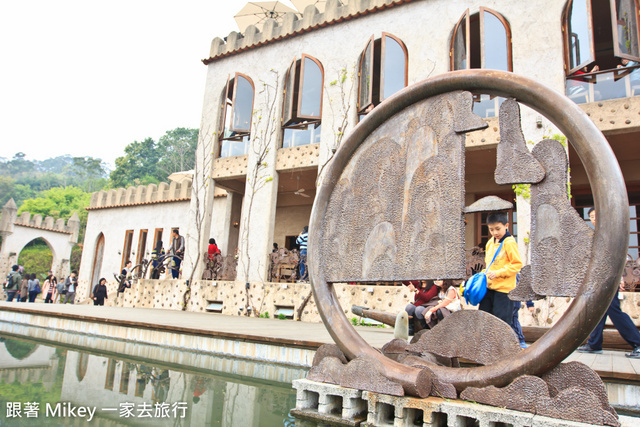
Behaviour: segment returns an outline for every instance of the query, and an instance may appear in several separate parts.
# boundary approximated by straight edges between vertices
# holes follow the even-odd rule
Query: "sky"
[[[124,149],[129,143],[150,137],[157,141],[166,131],[180,127],[199,128],[207,67],[200,61],[208,57],[211,40],[239,30],[233,17],[247,2],[241,0],[109,0],[0,0],[0,157],[12,158],[15,153],[23,152],[29,160],[42,160],[60,155],[99,157],[113,168],[115,158],[124,154]]]

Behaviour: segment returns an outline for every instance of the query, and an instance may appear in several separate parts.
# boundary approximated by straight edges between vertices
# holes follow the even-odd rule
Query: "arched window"
[[[228,80],[222,94],[220,125],[219,157],[226,157],[237,156],[247,154],[249,145],[254,96],[254,86],[252,80],[247,76],[240,73],[235,73],[234,77]]]
[[[301,59],[294,59],[288,70],[285,81],[282,122],[283,128],[283,148],[318,143],[320,142],[323,84],[323,68],[321,63],[314,58],[303,54]]]
[[[618,98],[640,94],[640,57],[638,15],[639,9],[637,0],[568,0],[563,16],[563,24],[565,63],[567,78],[566,94],[578,103]]]
[[[452,70],[459,70],[477,68],[513,71],[512,58],[511,33],[509,24],[503,16],[493,10],[480,6],[479,12],[471,15],[468,8],[455,26],[451,41],[450,56]],[[494,97],[484,94],[475,94],[474,112],[482,117],[495,117],[503,98]]]
[[[399,38],[387,33],[382,33],[382,38],[376,39],[372,36],[360,57],[359,74],[358,108],[358,112],[361,118],[381,102],[408,85],[408,54],[406,46]]]

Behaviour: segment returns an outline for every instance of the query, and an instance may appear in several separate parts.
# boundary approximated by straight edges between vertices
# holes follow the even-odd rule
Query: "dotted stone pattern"
[[[318,365],[314,364],[307,375],[307,379],[318,382],[334,384],[338,385],[342,376],[346,366],[338,357],[327,356],[322,359]]]
[[[491,314],[477,310],[462,310],[448,316],[429,332],[423,335],[418,342],[407,347],[407,351],[422,354],[429,352],[449,358],[460,357],[471,360],[483,365],[487,365],[500,360],[509,359],[521,351],[519,341],[511,327],[506,323]],[[457,337],[453,341],[451,337]]]
[[[339,359],[343,364],[347,364],[348,362],[345,356],[338,346],[334,344],[324,344],[317,349],[313,359],[312,366],[318,366],[322,360],[326,357],[334,357]]]
[[[340,177],[331,196],[323,224],[317,229],[322,245],[319,257],[329,264],[325,268],[330,282],[374,281],[393,281],[414,279],[441,278],[461,279],[465,277],[464,226],[464,180],[465,132],[486,127],[486,122],[472,113],[472,98],[469,92],[452,92],[419,102],[393,116],[369,135],[355,153]]]
[[[572,362],[561,364],[545,374],[541,378],[527,375],[519,377],[506,387],[498,388],[491,386],[482,388],[470,387],[464,390],[460,395],[461,399],[550,417],[599,425],[620,426],[617,414],[609,404],[604,384],[596,372],[580,362]]]
[[[565,150],[559,141],[549,139],[538,142],[531,153],[541,162],[546,171],[545,180],[531,187],[531,277],[521,273],[521,278],[531,283],[534,292],[541,295],[554,296],[576,296],[583,282],[590,260],[593,237],[593,231],[570,204],[567,192],[567,170],[568,162]]]
[[[280,171],[281,170],[293,169],[303,167],[318,166],[319,162],[319,148],[320,144],[309,144],[309,145],[293,147],[282,148],[278,150],[276,162],[276,170]]]
[[[499,113],[500,129],[500,141],[497,148],[497,165],[495,171],[495,182],[498,184],[509,184],[538,183],[545,177],[545,171],[540,163],[532,155],[527,148],[524,136],[521,129],[520,110],[519,103],[510,97],[502,103]]]
[[[526,412],[536,413],[536,404],[539,398],[543,397],[550,398],[549,390],[547,384],[540,377],[525,375],[515,379],[512,383],[503,388],[499,388],[492,386],[480,388],[474,387],[467,387],[460,395],[461,400],[467,400],[499,407]]]
[[[535,292],[532,287],[531,278],[531,265],[525,265],[520,271],[520,279],[517,284],[516,288],[509,292],[509,297],[511,300],[524,302],[528,301],[539,300],[545,298],[545,295],[540,295]]]
[[[599,425],[621,426],[617,417],[602,408],[597,396],[593,394],[590,390],[578,387],[571,387],[561,391],[559,394],[552,398],[541,398],[536,404],[536,413],[539,415]]]
[[[242,155],[233,157],[219,158],[214,161],[212,176],[213,179],[220,178],[241,177],[246,175],[247,171],[248,155]]]
[[[400,339],[393,339],[382,347],[382,352],[388,356],[394,354],[404,354],[407,346],[407,341]]]
[[[342,373],[339,384],[340,386],[397,396],[404,396],[404,391],[401,385],[390,380],[385,377],[379,372],[382,370],[374,359],[357,358],[348,363],[345,367]]]
[[[546,373],[542,377],[549,385],[550,395],[553,397],[559,394],[562,390],[573,387],[578,387],[587,389],[593,393],[598,399],[601,407],[615,416],[617,416],[616,411],[610,406],[606,387],[601,378],[595,371],[588,366],[577,361],[566,363],[562,363]]]

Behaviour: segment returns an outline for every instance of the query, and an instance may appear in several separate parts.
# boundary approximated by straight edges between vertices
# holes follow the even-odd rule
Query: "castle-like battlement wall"
[[[261,31],[254,25],[248,26],[243,33],[231,32],[226,38],[226,42],[222,39],[217,37],[212,40],[209,58],[202,61],[207,64],[216,59],[239,53],[252,48],[261,46],[333,24],[357,18],[378,11],[412,1],[413,0],[343,0],[342,4],[339,0],[327,0],[324,12],[320,13],[314,5],[307,5],[300,19],[296,13],[285,13],[281,26],[273,19],[266,20]]]
[[[190,200],[192,188],[192,180],[186,180],[181,183],[173,181],[170,183],[163,182],[159,184],[150,184],[146,186],[142,185],[96,192],[92,194],[90,206],[87,210],[122,207],[149,204]]]

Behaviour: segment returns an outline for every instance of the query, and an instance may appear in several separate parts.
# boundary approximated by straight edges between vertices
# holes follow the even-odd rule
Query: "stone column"
[[[12,264],[17,255],[11,258],[7,249],[6,241],[7,237],[13,233],[14,227],[14,223],[17,218],[17,207],[13,199],[10,199],[5,205],[2,210],[2,213],[0,217],[0,235],[2,238],[2,244],[0,248],[0,278],[3,280],[9,274]]]

